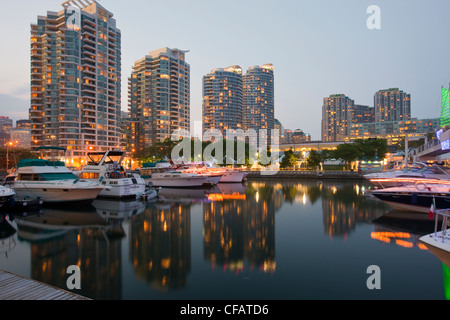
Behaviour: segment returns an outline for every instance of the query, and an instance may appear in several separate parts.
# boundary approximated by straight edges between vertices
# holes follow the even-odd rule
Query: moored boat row
[[[25,159],[20,161],[17,166],[14,178],[7,180],[4,189],[13,191],[15,200],[21,202],[40,199],[45,205],[65,205],[70,204],[79,205],[90,204],[98,198],[115,198],[119,199],[138,198],[144,195],[148,198],[150,194],[144,180],[138,175],[126,172],[121,164],[126,153],[121,151],[109,151],[101,153],[90,153],[88,163],[78,175],[67,167],[64,162],[60,161],[55,157],[49,159],[42,154],[46,151],[51,151],[59,153],[65,153],[66,149],[55,147],[41,147],[36,150],[42,152],[40,159]]]
[[[162,162],[158,163],[145,163],[140,170],[140,173],[147,183],[152,183],[153,186],[158,187],[183,188],[193,188],[207,186],[213,186],[219,183],[241,183],[245,181],[247,174],[241,171],[236,171],[231,169],[214,167],[211,165],[209,166],[205,163],[187,163],[189,164],[182,163],[177,165],[167,162]]]
[[[5,202],[38,200],[47,205],[76,204],[89,204],[98,198],[129,199],[152,199],[158,196],[158,188],[195,188],[207,186],[214,186],[220,183],[242,183],[247,176],[244,172],[215,167],[204,163],[195,163],[174,165],[173,163],[164,163],[146,164],[137,172],[127,172],[122,164],[126,155],[125,151],[89,152],[87,165],[79,172],[72,171],[60,160],[61,155],[48,160],[43,153],[47,151],[65,154],[66,149],[55,147],[41,147],[36,150],[41,152],[41,159],[25,159],[20,161],[13,175],[9,175],[0,193],[0,206]]]
[[[412,213],[417,220],[418,215],[428,220],[435,219],[435,229],[433,233],[423,235],[418,241],[445,264],[450,268],[450,231],[449,227],[450,209],[450,168],[435,164],[430,165],[425,163],[417,162],[406,166],[406,167],[400,170],[368,174],[364,176],[373,185],[374,189],[370,192],[373,196],[387,204],[396,211],[397,215],[401,215],[406,220]]]
[[[374,189],[370,193],[396,210],[423,213],[428,213],[432,205],[437,209],[446,209],[450,207],[450,169],[446,167],[434,164],[430,165],[425,163],[414,163],[401,170],[368,174],[364,176],[373,185]]]

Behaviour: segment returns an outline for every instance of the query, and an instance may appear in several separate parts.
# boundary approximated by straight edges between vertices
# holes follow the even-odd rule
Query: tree
[[[284,152],[284,156],[280,164],[280,167],[283,168],[294,168],[297,162],[297,158],[292,150],[289,150]]]
[[[355,144],[342,144],[338,146],[337,150],[335,150],[334,154],[336,159],[341,159],[345,161],[346,163],[346,168],[350,168],[351,162],[356,160],[360,157],[361,153],[359,146]]]
[[[360,153],[360,157],[364,156],[368,158],[373,158],[377,155],[380,159],[385,157],[387,152],[388,152],[387,140],[383,139],[367,139],[365,140],[361,139],[357,139],[359,140],[355,140],[354,144],[358,147]]]
[[[364,156],[370,159],[374,158],[376,156],[383,159],[388,151],[387,142],[385,139],[368,139],[366,140],[360,139],[355,141],[351,144],[343,144],[338,146],[337,150],[334,151],[333,154],[336,159],[341,159],[346,161],[346,168],[348,169],[352,162]]]
[[[157,143],[149,147],[145,150],[134,155],[136,159],[143,162],[151,162],[165,160],[171,158],[171,154],[173,149],[177,143],[169,138],[165,140]]]
[[[321,156],[317,151],[313,150],[312,150],[307,160],[307,166],[314,169],[314,170],[319,166],[322,161]]]

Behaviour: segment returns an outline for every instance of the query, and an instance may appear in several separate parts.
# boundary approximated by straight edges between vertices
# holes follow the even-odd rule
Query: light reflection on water
[[[80,265],[82,290],[74,292],[96,299],[120,300],[137,299],[167,300],[218,299],[265,299],[269,300],[332,299],[445,299],[446,281],[444,266],[417,241],[419,237],[433,230],[434,224],[428,220],[403,219],[404,215],[393,212],[381,202],[365,194],[367,185],[361,182],[307,181],[276,181],[251,181],[245,185],[221,185],[211,190],[164,189],[160,194],[160,199],[149,203],[96,200],[92,207],[81,210],[49,210],[24,216],[6,215],[6,219],[0,224],[0,268],[66,289],[67,266]],[[381,290],[373,291],[366,289],[367,267],[374,264],[381,266],[383,285]]]

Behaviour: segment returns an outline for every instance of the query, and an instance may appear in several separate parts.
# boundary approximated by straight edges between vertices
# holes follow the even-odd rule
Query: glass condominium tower
[[[145,148],[171,137],[176,130],[190,132],[190,66],[186,61],[186,51],[166,47],[151,52],[143,58],[135,62],[131,76],[128,80],[129,94],[129,113],[131,117],[130,144],[135,151],[141,151]]]
[[[266,65],[250,67],[247,72],[243,77],[243,103],[244,125],[245,130],[252,129],[257,130],[264,129],[268,130],[268,134],[270,134],[270,130],[273,130],[275,126],[274,107],[274,69],[272,64],[266,64]]]
[[[31,124],[32,147],[47,146],[57,146],[66,148],[76,161],[85,157],[88,152],[118,149],[120,145],[121,79],[121,33],[112,14],[95,1],[84,0],[82,1],[67,1],[62,4],[63,8],[60,12],[47,12],[47,16],[38,16],[37,24],[31,24],[31,105],[29,113]]]
[[[224,68],[220,68],[214,69],[209,73],[203,77],[203,131],[212,130],[219,130],[225,136],[228,130],[234,131],[240,129],[244,129],[243,124],[243,89],[242,68],[237,65]]]
[[[272,64],[267,64],[260,66],[254,66],[249,68],[243,78],[243,123],[244,129],[250,133],[256,134],[256,141],[259,145],[266,140],[267,145],[271,145],[272,141],[272,136],[275,125],[274,108],[274,68]],[[265,132],[259,130],[266,130]]]

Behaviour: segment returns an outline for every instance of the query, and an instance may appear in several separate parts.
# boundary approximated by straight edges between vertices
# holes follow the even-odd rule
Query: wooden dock
[[[30,279],[1,270],[0,271],[0,300],[92,300],[76,294]]]

